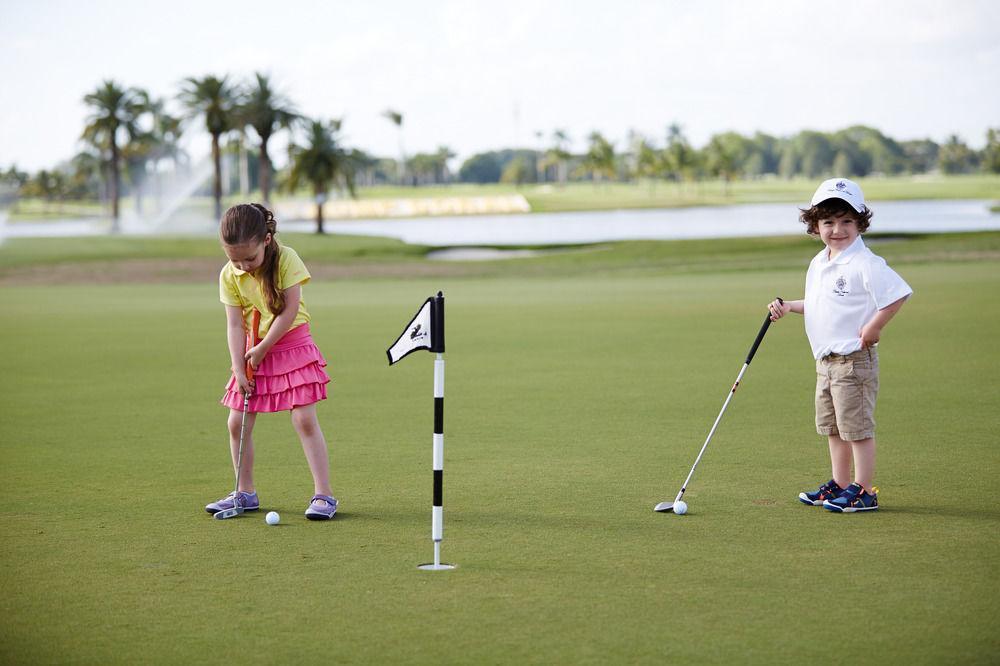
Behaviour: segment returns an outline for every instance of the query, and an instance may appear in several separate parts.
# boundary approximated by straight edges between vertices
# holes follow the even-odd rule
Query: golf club
[[[680,490],[672,502],[662,501],[654,507],[654,511],[663,513],[672,512],[675,504],[681,500],[694,473],[729,404],[767,331],[771,323],[770,311],[766,317],[748,354],[744,364],[737,377],[692,467]],[[784,302],[779,296],[779,304]]]
[[[223,520],[244,514],[244,508],[239,503],[239,489],[246,417],[248,411],[250,392],[244,393],[244,400],[236,472],[236,484],[233,496],[233,507],[213,514],[216,519]],[[246,353],[259,342],[259,331],[260,312],[255,309],[252,315],[252,332],[247,330],[245,349]],[[246,365],[246,375],[248,382],[253,380],[253,367],[248,359]]]

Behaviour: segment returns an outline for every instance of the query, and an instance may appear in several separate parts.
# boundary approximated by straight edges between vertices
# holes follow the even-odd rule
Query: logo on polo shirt
[[[833,293],[839,296],[845,296],[849,294],[849,290],[848,283],[845,277],[842,275],[837,278],[834,286]]]

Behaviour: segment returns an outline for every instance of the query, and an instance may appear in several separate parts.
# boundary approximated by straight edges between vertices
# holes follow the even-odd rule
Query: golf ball
[[[687,512],[687,504],[683,501],[677,501],[673,506],[673,511],[675,514],[682,515]]]
[[[277,525],[280,521],[280,517],[277,512],[271,511],[266,514],[265,520],[268,525]]]

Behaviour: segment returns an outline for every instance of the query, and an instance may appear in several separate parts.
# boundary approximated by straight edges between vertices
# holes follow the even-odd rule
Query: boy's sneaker
[[[803,492],[799,494],[798,499],[805,504],[815,506],[822,506],[826,500],[833,500],[841,496],[845,491],[832,479],[821,485],[816,491],[810,492]]]
[[[238,493],[231,493],[225,497],[215,502],[206,505],[205,509],[208,513],[213,514],[226,510],[231,509],[238,503],[246,511],[254,511],[258,510],[260,506],[258,497],[256,492],[248,493],[241,491]]]
[[[305,512],[305,516],[311,520],[327,520],[332,519],[337,510],[338,504],[338,500],[331,496],[317,494],[312,497],[310,505]]]
[[[852,512],[878,510],[877,487],[873,487],[870,494],[859,484],[853,482],[844,492],[841,496],[833,500],[825,500],[822,506],[826,509],[835,512],[853,513]]]

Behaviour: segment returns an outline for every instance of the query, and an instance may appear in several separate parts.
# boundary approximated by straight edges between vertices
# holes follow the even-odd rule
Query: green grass
[[[803,234],[795,236],[671,241],[632,241],[580,246],[538,248],[552,253],[543,256],[480,262],[425,261],[424,257],[432,248],[408,244],[392,239],[341,235],[281,234],[281,239],[300,253],[314,272],[327,266],[348,273],[357,268],[367,275],[396,276],[412,268],[416,274],[455,277],[558,276],[582,276],[608,273],[621,274],[678,273],[759,270],[766,268],[804,269],[819,247],[818,241]],[[200,262],[216,273],[225,260],[216,239],[209,237],[94,236],[81,238],[9,239],[0,245],[0,279],[13,278],[27,270],[58,266],[75,271],[84,282],[98,264],[102,270],[112,270],[126,260],[140,266],[154,263],[169,274],[172,261],[177,262],[173,278],[182,279],[190,261]],[[867,242],[889,261],[916,263],[940,261],[1000,260],[1000,231],[946,234],[866,234]]]
[[[64,264],[84,264],[96,262],[203,259],[219,259],[219,268],[226,261],[217,238],[210,236],[119,236],[106,235],[74,238],[21,238],[9,239],[0,244],[0,275],[25,267]],[[295,248],[305,247],[314,261],[325,262],[376,261],[397,262],[422,258],[429,248],[406,244],[396,239],[337,235],[318,236],[314,234],[280,234],[281,240]]]
[[[574,184],[561,189],[557,187],[525,187],[523,192],[535,212],[632,208],[645,208],[787,202],[806,203],[819,182],[815,179],[798,178],[790,179],[771,178],[760,180],[738,180],[728,184],[718,181],[679,184],[651,183]],[[950,176],[920,176],[874,177],[857,179],[869,201],[921,199],[995,199],[1000,197],[1000,175]]]
[[[676,494],[775,294],[798,296],[813,246],[751,240],[742,254],[736,244],[621,244],[604,251],[515,263],[495,265],[479,278],[317,280],[306,289],[317,341],[331,362],[332,395],[320,408],[342,512],[331,524],[308,523],[301,515],[311,490],[307,466],[286,417],[275,415],[258,420],[257,481],[265,508],[281,511],[283,525],[268,528],[261,515],[213,522],[201,508],[230,487],[223,408],[217,405],[228,363],[214,284],[0,286],[0,348],[5,349],[0,422],[0,661],[7,663],[678,663],[811,663],[842,653],[888,663],[991,663],[1000,649],[995,629],[1000,606],[994,379],[1000,369],[997,259],[976,257],[973,248],[997,241],[990,235],[957,237],[967,254],[935,254],[947,241],[921,238],[883,244],[881,254],[919,242],[929,246],[892,260],[917,293],[883,334],[878,479],[884,509],[873,515],[839,516],[798,504],[796,493],[828,477],[826,446],[812,429],[812,363],[799,319],[772,326],[688,491],[689,516],[655,515],[651,506]],[[414,567],[430,559],[431,356],[423,353],[387,368],[384,351],[422,299],[441,288],[448,299],[444,560],[459,564],[451,573],[423,573]],[[648,265],[635,269],[631,252],[647,255]]]

